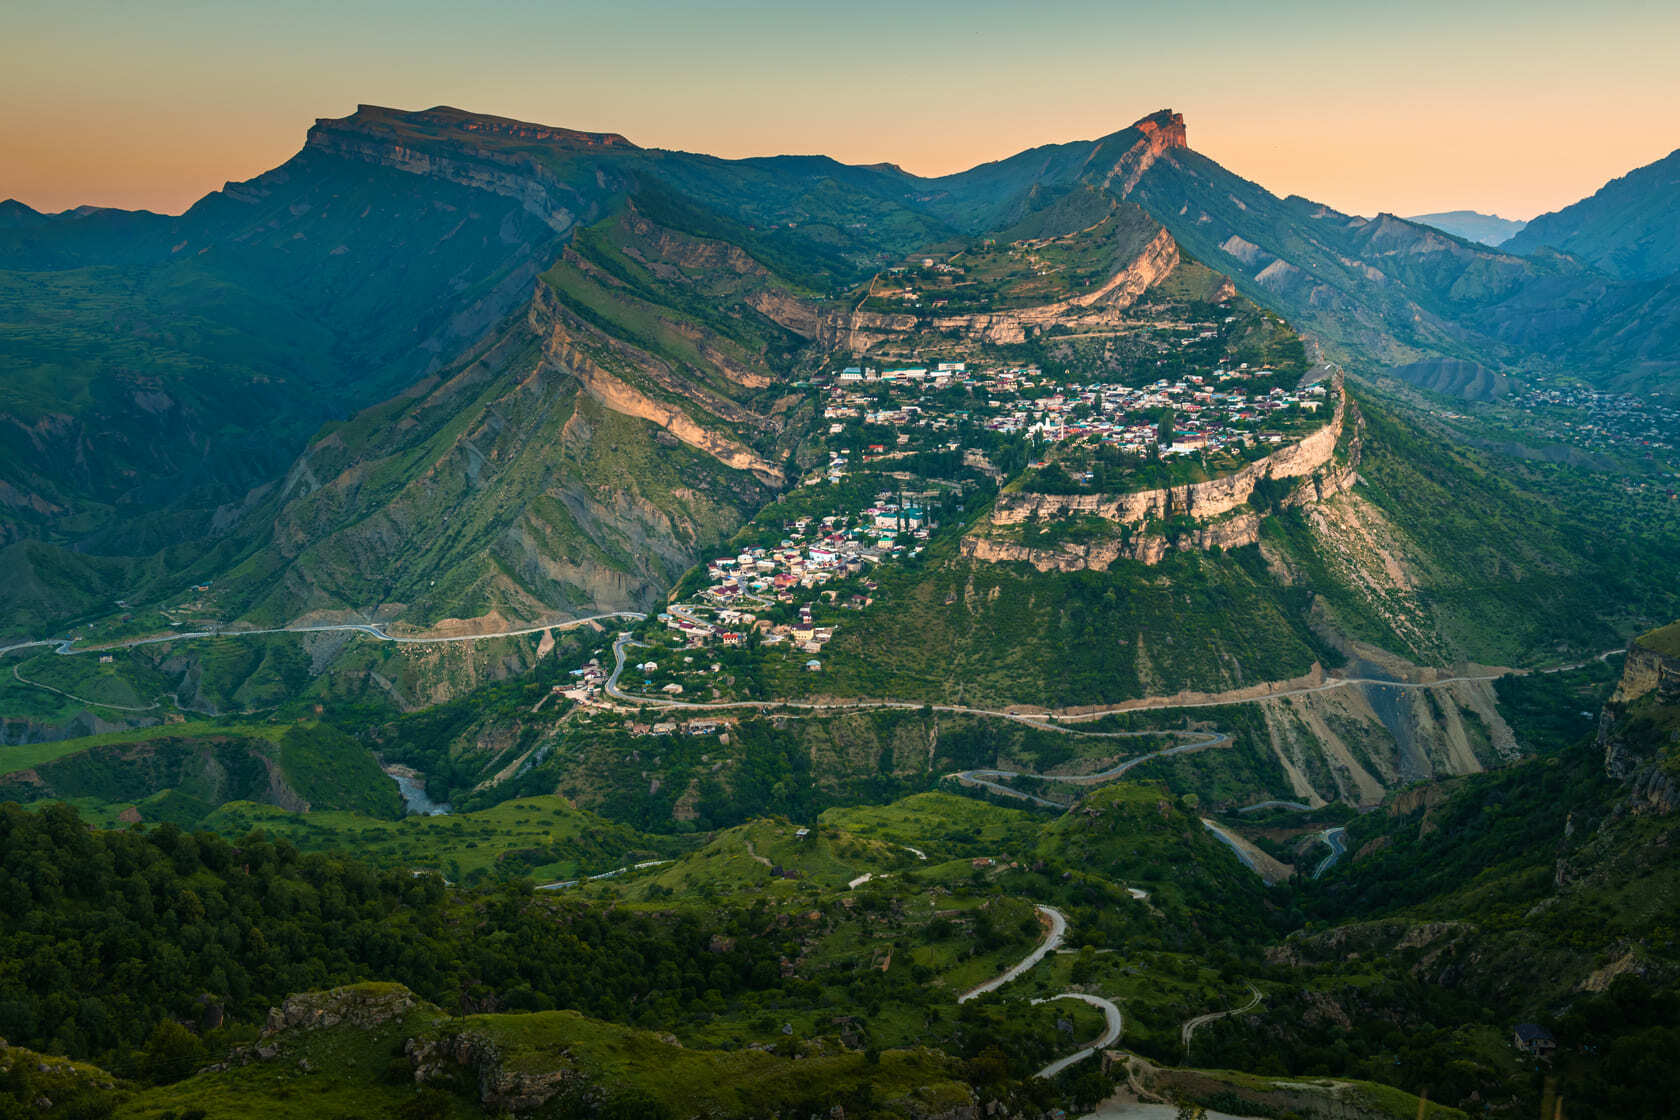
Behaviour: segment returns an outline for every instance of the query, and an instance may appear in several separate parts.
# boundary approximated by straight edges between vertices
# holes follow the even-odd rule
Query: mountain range
[[[1406,220],[1417,224],[1431,227],[1468,241],[1498,248],[1526,226],[1526,222],[1468,210],[1455,210],[1410,216]]]
[[[293,160],[172,216],[89,208],[50,215],[0,203],[0,801],[1,864],[0,1111],[146,1117],[378,1115],[1040,1117],[1110,1097],[1257,1117],[1526,1116],[1567,1091],[1572,1116],[1652,1115],[1672,1098],[1677,987],[1673,861],[1680,557],[1674,433],[1680,398],[1675,156],[1489,245],[1421,220],[1358,217],[1265,190],[1193,150],[1183,118],[1164,110],[1097,140],[1044,146],[942,178],[806,155],[729,160],[458,110],[363,108],[316,124]]]
[[[1278,199],[1190,149],[1182,119],[1165,111],[1097,141],[1047,146],[937,180],[809,156],[729,161],[637,147],[620,136],[573,132],[439,108],[415,114],[365,106],[349,118],[317,122],[300,154],[278,169],[208,196],[179,218],[98,209],[47,216],[7,202],[0,234],[6,446],[0,470],[7,618],[23,631],[156,596],[185,576],[230,584],[220,615],[281,623],[320,609],[435,618],[499,612],[517,618],[647,603],[709,541],[721,540],[779,485],[792,442],[787,378],[858,338],[837,302],[904,253],[1034,220],[1079,220],[1082,197],[1139,206],[1179,250],[1229,275],[1242,293],[1283,314],[1354,370],[1433,370],[1443,359],[1494,372],[1563,368],[1598,385],[1672,392],[1672,275],[1656,248],[1630,258],[1638,228],[1661,245],[1673,213],[1672,157],[1533,227],[1526,257],[1488,249],[1398,218],[1356,219],[1298,198]],[[653,429],[610,435],[623,416],[644,419],[684,448],[658,469],[675,473],[630,493],[589,486],[591,470],[638,477],[608,463],[655,447]],[[531,450],[556,441],[577,451],[561,482],[540,501]],[[495,489],[494,513],[441,520],[465,493]],[[393,550],[424,536],[425,557]]]

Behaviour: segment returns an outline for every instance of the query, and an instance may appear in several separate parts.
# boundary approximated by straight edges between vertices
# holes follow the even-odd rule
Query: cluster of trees
[[[376,871],[351,857],[303,854],[288,843],[253,834],[234,844],[208,833],[190,834],[168,824],[146,831],[90,832],[71,808],[52,805],[37,812],[0,804],[0,1036],[29,1048],[98,1060],[119,1070],[148,1066],[147,1047],[168,1049],[169,1038],[153,1038],[161,1023],[255,1022],[287,994],[369,979],[394,980],[451,1010],[574,1008],[600,1018],[668,1025],[671,1015],[713,999],[779,984],[778,960],[794,946],[737,911],[707,915],[618,912],[530,894],[528,887],[511,886],[492,894],[452,896],[437,877]]]

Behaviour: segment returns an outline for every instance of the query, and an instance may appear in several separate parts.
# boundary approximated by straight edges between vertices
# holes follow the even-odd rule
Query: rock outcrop
[[[636,147],[619,135],[578,132],[492,117],[478,117],[443,108],[412,115],[374,106],[360,106],[353,116],[318,120],[308,133],[305,149],[444,180],[517,200],[523,207],[559,233],[600,215],[596,201],[561,180],[541,162],[525,152],[501,150],[483,141],[490,139],[535,140],[578,151],[632,150]],[[437,130],[448,138],[444,144],[426,143],[427,138],[414,132],[416,124]]]
[[[1680,622],[1631,641],[1621,681],[1601,716],[1598,738],[1607,775],[1627,784],[1629,809],[1637,813],[1671,814],[1680,808],[1680,700]]]
[[[463,1068],[477,1080],[480,1103],[493,1114],[524,1113],[537,1110],[563,1092],[580,1097],[597,1108],[606,1096],[580,1073],[563,1050],[551,1056],[542,1070],[510,1070],[493,1040],[480,1032],[449,1032],[435,1038],[411,1038],[403,1049],[411,1064],[416,1083],[452,1082]]]
[[[781,469],[729,434],[699,421],[685,408],[641,390],[607,367],[602,350],[610,351],[614,361],[635,370],[666,393],[692,402],[697,408],[736,428],[763,429],[767,421],[758,415],[674,371],[664,361],[624,343],[593,334],[585,338],[586,330],[547,287],[539,284],[529,315],[530,324],[541,338],[546,361],[576,376],[588,392],[614,411],[644,419],[664,429],[681,442],[707,454],[732,469],[750,471],[762,481],[778,488],[786,482]]]
[[[367,983],[319,992],[291,995],[278,1007],[270,1009],[260,1037],[267,1040],[285,1031],[300,1029],[324,1029],[346,1024],[365,1030],[398,1020],[410,1011],[422,1006],[422,1002],[403,985],[390,983]]]
[[[1173,273],[1182,261],[1177,242],[1162,228],[1130,259],[1124,262],[1099,286],[1077,296],[1045,304],[971,314],[922,317],[907,313],[891,313],[853,308],[828,308],[769,290],[754,293],[747,298],[754,309],[789,330],[824,347],[862,356],[885,342],[901,341],[922,331],[994,345],[1018,344],[1053,325],[1075,331],[1114,329],[1123,324],[1123,313],[1147,291]]]
[[[1320,475],[1329,467],[1345,426],[1348,401],[1340,376],[1333,382],[1338,398],[1331,421],[1306,437],[1231,474],[1204,482],[1118,494],[1046,494],[1026,492],[1000,494],[989,519],[993,525],[1004,526],[1078,515],[1092,515],[1123,525],[1140,525],[1148,521],[1182,515],[1204,520],[1220,517],[1246,505],[1260,480],[1298,478]],[[1314,497],[1292,494],[1288,500],[1303,504],[1344,488],[1351,479],[1326,477]]]
[[[1138,255],[1114,273],[1099,288],[1069,299],[1028,308],[960,316],[938,317],[932,321],[932,329],[943,334],[954,332],[991,344],[1014,344],[1024,342],[1032,331],[1056,325],[1087,330],[1117,327],[1121,321],[1120,312],[1134,304],[1145,291],[1172,273],[1181,261],[1176,241],[1164,229],[1159,231]]]
[[[1186,128],[1181,114],[1165,109],[1135,122],[1133,128],[1143,135],[1117,162],[1108,175],[1105,185],[1111,185],[1117,178],[1120,182],[1120,195],[1129,195],[1142,177],[1163,154],[1173,149],[1187,148]]]

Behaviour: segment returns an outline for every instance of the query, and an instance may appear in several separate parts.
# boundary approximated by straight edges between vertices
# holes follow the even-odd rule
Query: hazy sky
[[[917,0],[810,3],[799,0],[453,0],[4,0],[0,59],[0,193],[48,210],[89,203],[178,211],[209,190],[277,165],[297,151],[314,117],[347,115],[360,102],[419,109],[441,104],[570,127],[621,132],[639,144],[738,155],[820,151],[850,162],[891,161],[923,174],[950,172],[1038,144],[1103,135],[1163,106],[1185,113],[1192,146],[1280,194],[1298,193],[1355,213],[1474,208],[1522,218],[1572,202],[1613,177],[1680,147],[1680,4],[1601,0],[1594,4],[1503,0],[1167,2]]]

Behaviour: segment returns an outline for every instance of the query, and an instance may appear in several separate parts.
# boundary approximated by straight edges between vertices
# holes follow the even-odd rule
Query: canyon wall
[[[644,419],[659,426],[684,444],[706,453],[732,469],[750,471],[762,481],[778,488],[786,482],[781,469],[734,437],[695,418],[686,408],[646,393],[606,368],[592,351],[599,345],[619,345],[625,352],[617,355],[663,388],[681,396],[728,424],[762,428],[765,419],[689,380],[680,378],[656,357],[596,335],[586,344],[558,298],[542,285],[538,286],[528,319],[541,339],[545,361],[576,376],[586,390],[614,411]]]
[[[1680,655],[1672,652],[1680,622],[1630,642],[1621,682],[1601,715],[1598,738],[1607,775],[1627,783],[1631,811],[1666,814],[1680,810],[1680,768],[1675,762],[1676,750],[1673,711],[1680,706]]]

